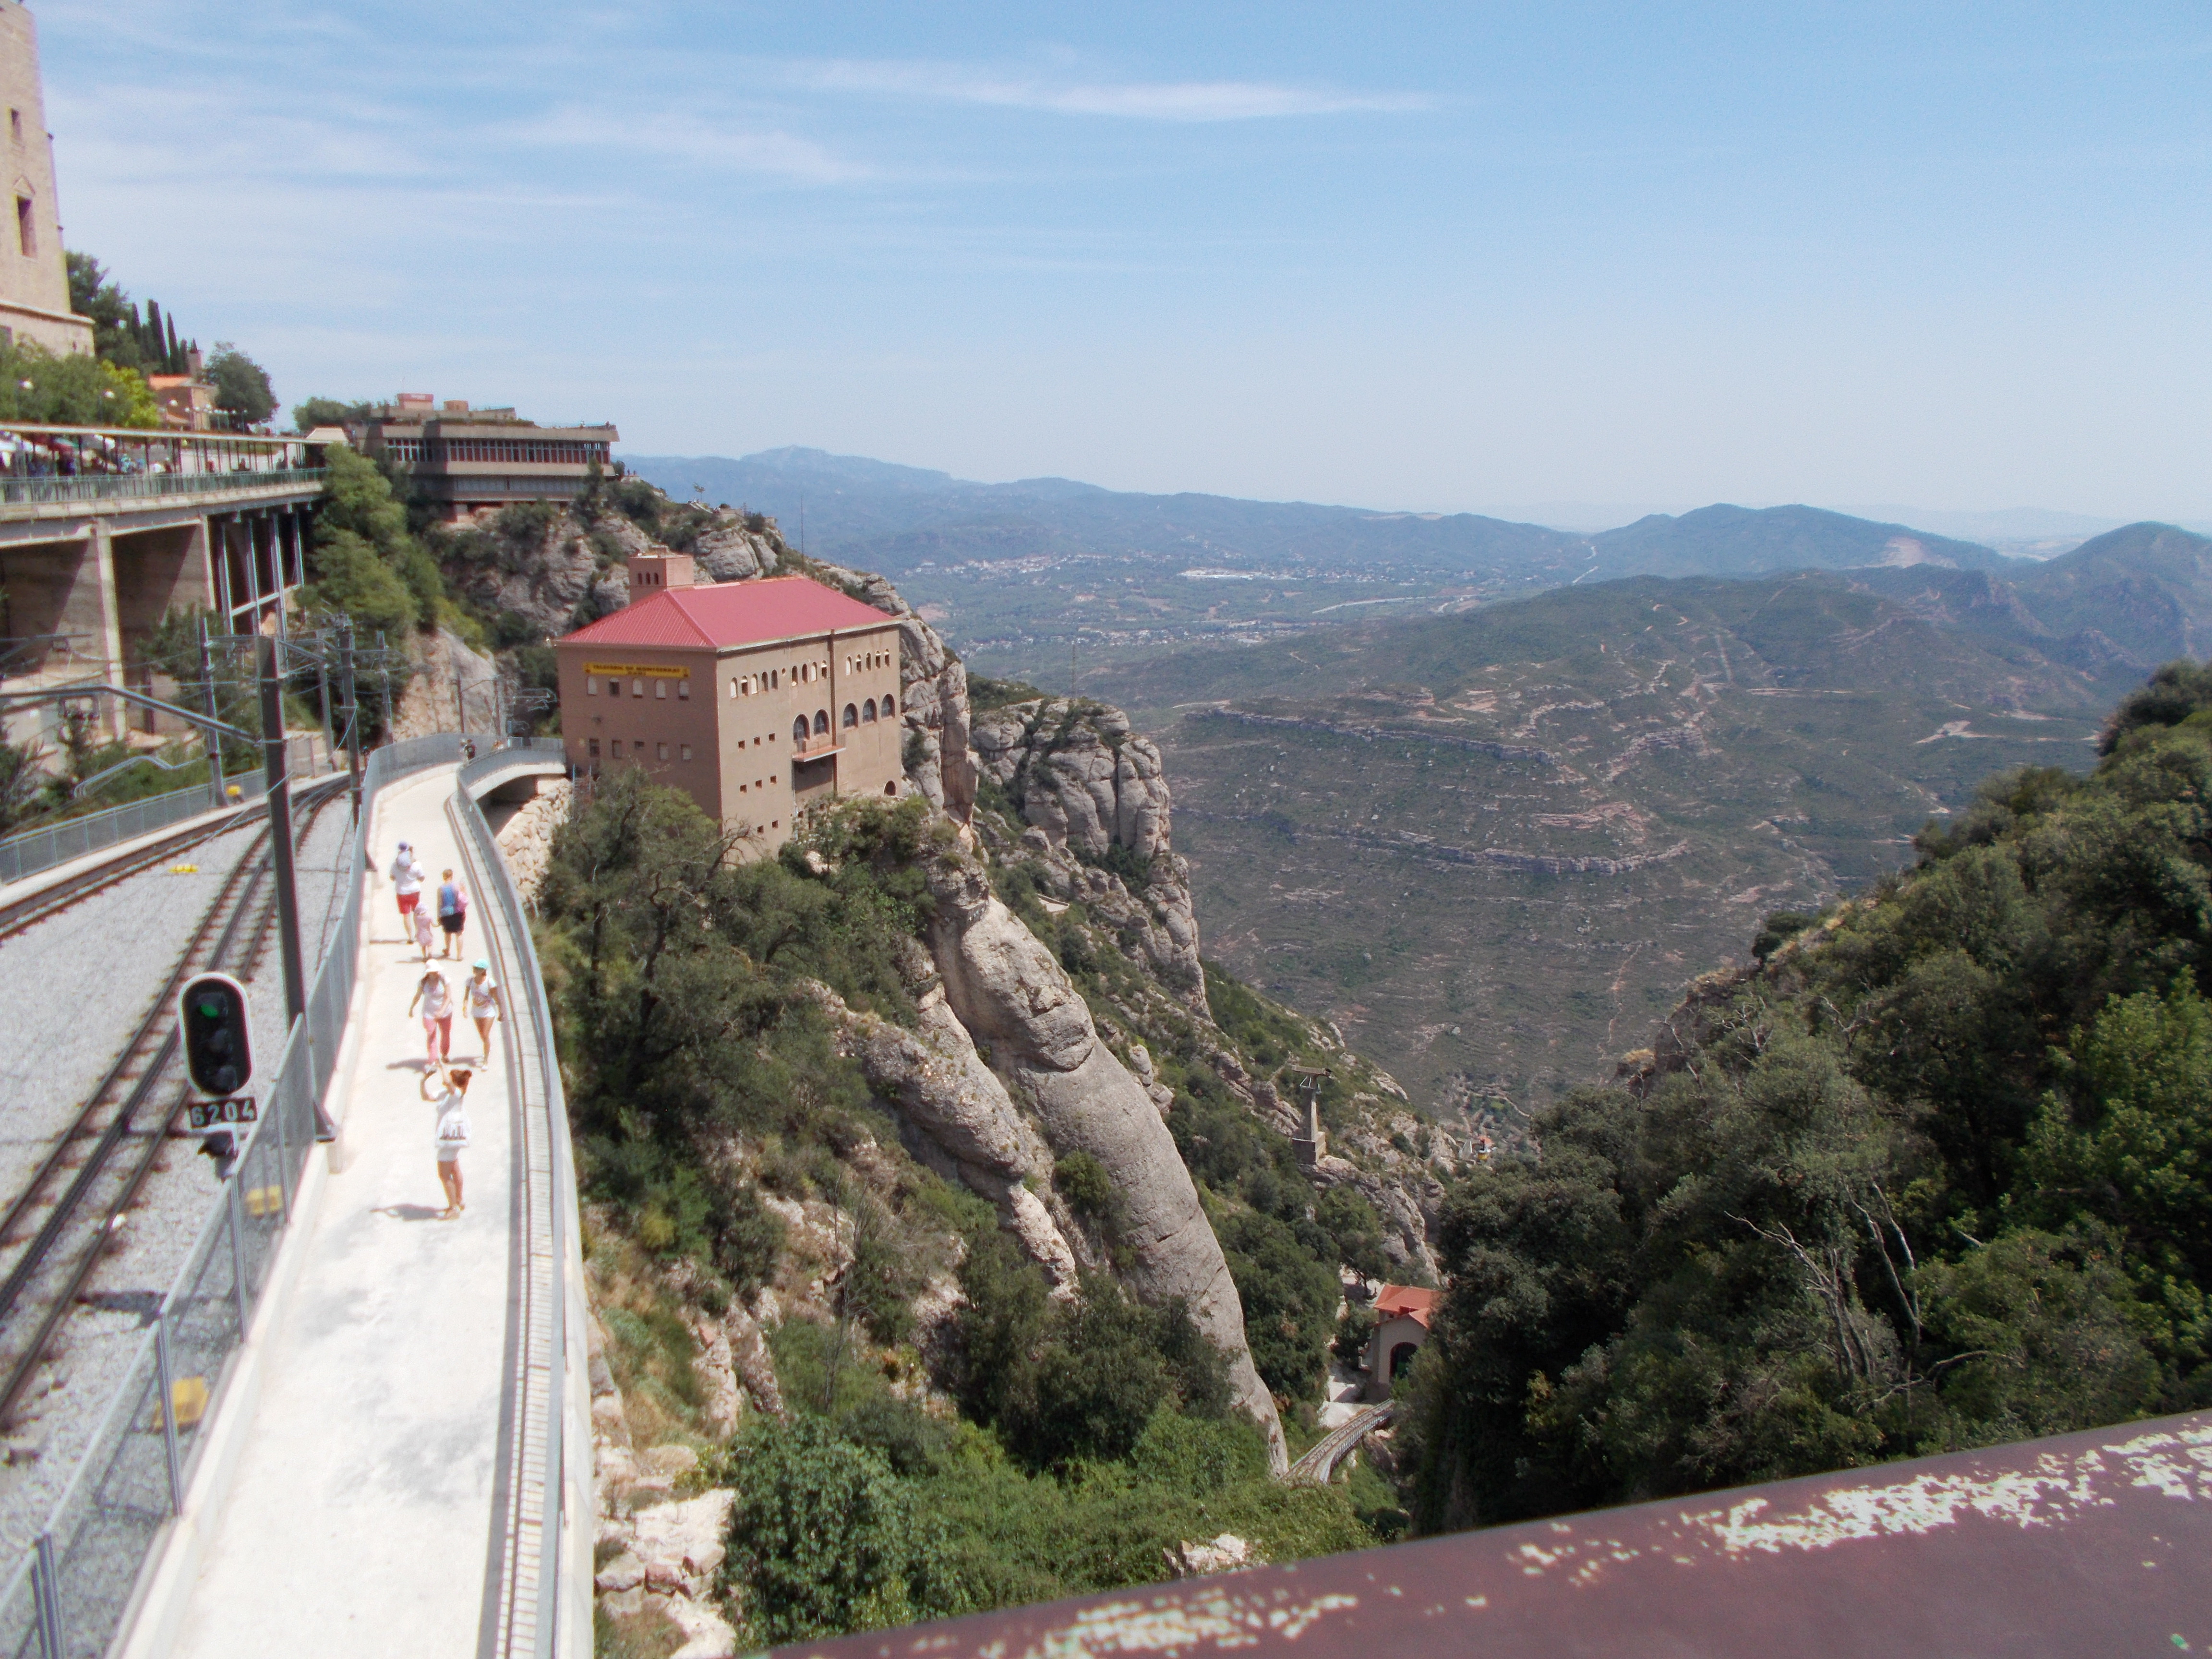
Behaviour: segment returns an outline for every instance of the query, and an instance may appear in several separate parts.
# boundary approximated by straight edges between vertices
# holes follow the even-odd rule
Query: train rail
[[[112,886],[166,863],[179,854],[268,814],[264,799],[227,811],[213,821],[204,820],[145,843],[128,854],[90,868],[12,903],[0,904],[0,943]],[[323,804],[344,775],[325,780],[295,792],[295,805]]]
[[[270,826],[264,823],[200,923],[121,1052],[46,1158],[0,1213],[0,1261],[9,1264],[0,1281],[0,1424],[13,1424],[64,1321],[82,1295],[154,1170],[176,1113],[189,1094],[174,1073],[179,1040],[172,1009],[176,993],[190,976],[206,971],[229,971],[250,980],[271,938],[277,917]],[[296,837],[303,842],[317,815],[339,796],[335,788],[315,791]],[[123,861],[140,870],[175,853],[171,848]],[[124,877],[74,890],[58,908]],[[236,816],[195,839],[237,827]]]

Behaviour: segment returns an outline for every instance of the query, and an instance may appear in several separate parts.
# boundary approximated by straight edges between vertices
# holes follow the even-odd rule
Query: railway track
[[[1386,1402],[1365,1408],[1332,1431],[1296,1462],[1282,1477],[1286,1482],[1328,1484],[1339,1464],[1366,1436],[1387,1425],[1395,1415],[1395,1402]]]
[[[180,854],[268,815],[265,799],[228,811],[217,822],[207,822],[160,837],[127,855],[85,872],[14,903],[0,904],[0,942],[76,905],[93,895],[176,858]],[[313,803],[317,810],[328,800],[330,792],[344,781],[342,774],[295,792],[295,806]]]
[[[154,1170],[175,1115],[190,1094],[177,1075],[178,1034],[173,1013],[173,997],[189,977],[206,971],[226,971],[250,980],[271,940],[277,914],[269,825],[264,822],[114,1062],[41,1165],[0,1213],[0,1422],[12,1424],[64,1321],[85,1290]],[[337,791],[315,791],[298,830],[301,842]],[[174,847],[125,861],[137,870],[175,854]],[[78,901],[109,881],[72,892],[62,905]],[[195,840],[238,826],[234,817]]]

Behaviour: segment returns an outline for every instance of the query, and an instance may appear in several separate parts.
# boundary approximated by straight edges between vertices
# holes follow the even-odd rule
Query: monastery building
[[[896,799],[904,790],[901,738],[899,630],[896,618],[804,576],[695,586],[693,559],[683,554],[631,558],[628,606],[556,641],[562,726],[568,758],[580,774],[638,764],[656,781],[683,789],[727,830],[745,833],[764,854],[781,847],[806,806],[842,794]]]

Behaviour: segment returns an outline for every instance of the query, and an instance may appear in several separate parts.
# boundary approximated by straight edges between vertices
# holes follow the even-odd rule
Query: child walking
[[[479,1033],[482,1066],[488,1067],[491,1058],[491,1028],[495,1019],[504,1017],[502,994],[499,983],[490,976],[489,958],[479,957],[473,963],[471,975],[464,984],[462,993],[466,1011]]]
[[[444,1075],[442,1091],[436,1101],[438,1110],[434,1136],[438,1175],[448,1204],[440,1218],[455,1219],[465,1211],[463,1177],[459,1162],[460,1154],[471,1142],[471,1126],[465,1109],[465,1093],[473,1075],[466,1068],[456,1068]],[[421,1090],[423,1099],[431,1100],[433,1085],[441,1080],[434,1071],[422,1079]]]
[[[432,969],[422,976],[407,1010],[411,1018],[420,1004],[429,1062],[433,1072],[449,1058],[453,1000],[451,987],[441,972]]]

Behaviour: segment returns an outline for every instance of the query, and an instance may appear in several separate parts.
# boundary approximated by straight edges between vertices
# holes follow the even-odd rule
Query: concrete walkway
[[[411,1659],[477,1654],[485,1614],[513,1304],[515,1115],[499,1027],[493,1029],[493,1066],[469,1090],[473,1143],[463,1157],[468,1209],[453,1223],[437,1219],[444,1201],[434,1164],[434,1107],[419,1097],[426,1065],[422,1025],[405,1012],[424,969],[412,944],[404,946],[387,870],[398,840],[411,842],[434,888],[441,869],[460,869],[471,901],[466,959],[474,959],[485,902],[470,885],[446,811],[455,769],[444,765],[394,784],[379,797],[368,845],[378,866],[365,903],[368,942],[351,1039],[332,1100],[343,1123],[341,1162],[307,1224],[298,1278],[269,1344],[261,1401],[172,1651],[194,1659],[235,1659],[241,1655],[407,1656]],[[456,1064],[477,1059],[476,1030],[457,1008],[452,1050]],[[467,964],[433,961],[459,991]]]

